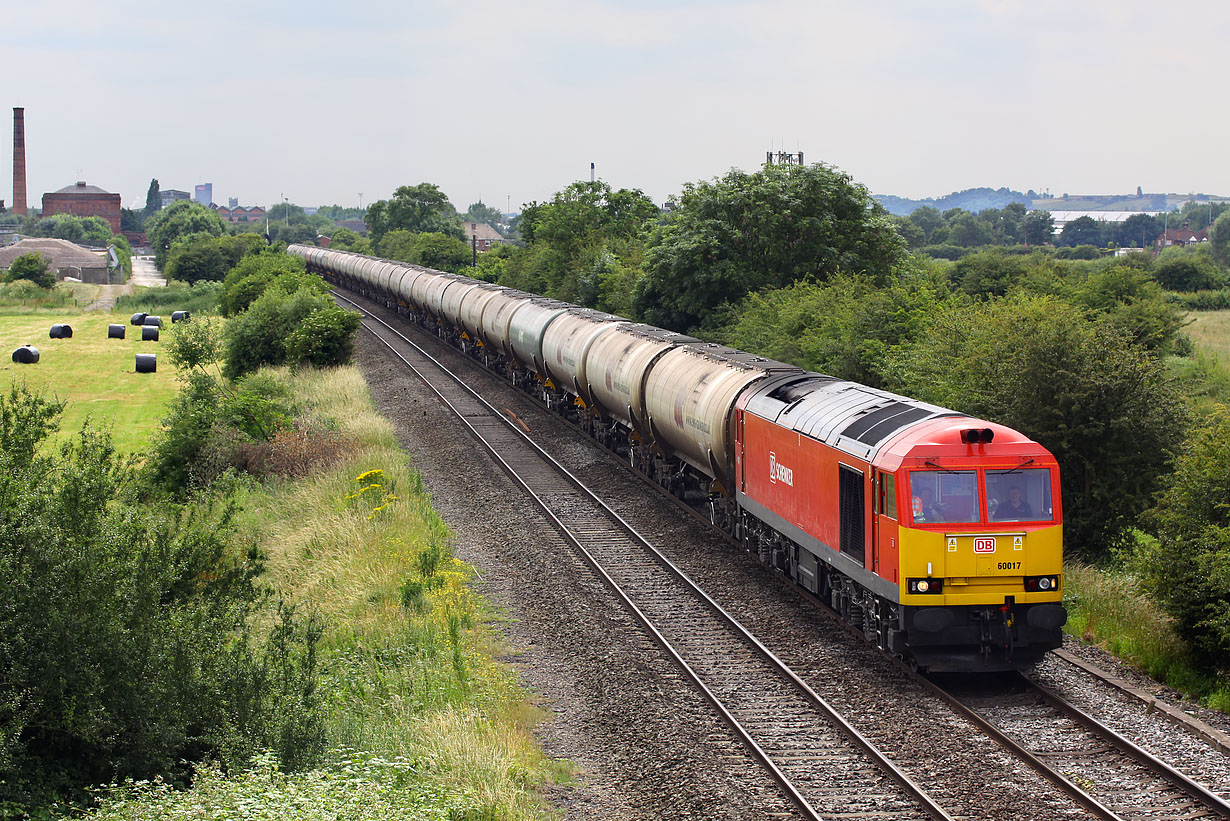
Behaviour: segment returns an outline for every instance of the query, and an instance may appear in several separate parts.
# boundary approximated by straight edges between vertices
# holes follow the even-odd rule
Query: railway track
[[[1230,805],[1214,793],[1103,724],[1056,693],[1021,674],[1005,674],[986,681],[925,680],[928,687],[976,725],[1074,798],[1096,817],[1110,821],[1131,821],[1138,819],[1169,821],[1230,818]]]
[[[952,819],[945,810],[773,654],[641,536],[524,433],[513,418],[487,402],[425,350],[375,315],[365,314],[364,327],[412,370],[454,413],[624,603],[636,619],[698,689],[805,818],[855,817],[862,819]],[[336,294],[336,298],[362,309],[360,304]]]

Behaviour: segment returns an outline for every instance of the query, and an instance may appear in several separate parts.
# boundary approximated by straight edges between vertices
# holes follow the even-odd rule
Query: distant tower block
[[[792,153],[779,151],[767,151],[765,165],[795,165],[802,166],[804,163],[804,157],[803,152]]]
[[[27,212],[27,192],[24,123],[24,108],[14,106],[13,147],[13,214],[25,216]]]

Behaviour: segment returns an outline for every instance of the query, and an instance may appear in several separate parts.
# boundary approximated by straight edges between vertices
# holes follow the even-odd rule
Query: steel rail
[[[1096,817],[1110,821],[1125,821],[1120,816],[976,711],[899,659],[893,659],[901,668],[1002,747],[1019,758]],[[1230,804],[1174,768],[1166,764],[1052,692],[1022,675],[1022,679],[1045,700],[1093,733],[1220,815],[1230,818]],[[1214,736],[1200,722],[1182,721],[1183,716],[1175,717],[1156,699],[1145,700],[1138,694],[1118,684],[1096,668],[1059,650],[1056,655],[1112,686],[1161,709],[1171,718],[1215,746],[1224,749],[1222,739]],[[674,495],[667,496],[681,508],[713,528],[733,544],[739,544],[727,534],[714,526],[703,513]],[[802,594],[854,635],[858,632],[842,619],[835,617],[829,606],[787,580],[788,585]],[[633,473],[657,489],[658,485],[633,466]],[[627,467],[627,461],[600,443],[596,443]],[[541,448],[530,440],[530,444],[541,453]],[[388,327],[392,327],[377,317],[372,317]],[[578,431],[577,426],[562,420]],[[661,559],[673,570],[668,560]]]
[[[770,663],[780,677],[791,685],[840,732],[884,773],[918,803],[926,814],[941,821],[953,821],[952,817],[919,786],[741,624],[662,554],[630,524],[604,502],[514,423],[426,350],[379,317],[364,311],[365,318],[380,324],[430,362],[485,407],[524,443],[602,511],[694,596],[730,628],[759,656]],[[550,507],[454,405],[421,370],[399,353],[386,339],[365,323],[365,328],[397,357],[450,408],[517,485],[527,493],[544,512],[564,538],[574,545],[607,586],[621,598],[634,616],[692,682],[796,806],[809,818],[820,818],[789,779],[667,639]],[[334,297],[363,310],[361,305],[335,292]]]

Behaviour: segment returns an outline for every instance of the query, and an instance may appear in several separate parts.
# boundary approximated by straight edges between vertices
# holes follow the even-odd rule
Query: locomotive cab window
[[[1002,471],[987,470],[986,475],[987,501],[989,520],[993,522],[1026,521],[1050,521],[1054,520],[1051,492],[1051,472],[1049,468],[1033,468]]]
[[[972,523],[980,520],[980,503],[976,471],[912,471],[909,475],[909,484],[913,523],[932,524]]]
[[[898,519],[897,504],[894,474],[879,474],[878,501],[877,512],[894,520]]]

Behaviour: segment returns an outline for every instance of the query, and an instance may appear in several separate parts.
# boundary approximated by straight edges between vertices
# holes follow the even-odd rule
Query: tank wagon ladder
[[[850,817],[852,798],[857,804],[857,818],[930,818],[951,820],[951,816],[781,661],[628,524],[521,430],[430,354],[379,318],[366,316],[363,326],[423,381],[451,409],[513,481],[530,496],[546,516],[704,697],[805,818]],[[378,323],[397,339],[392,341],[372,324]],[[445,377],[443,383],[427,373],[428,369]]]

